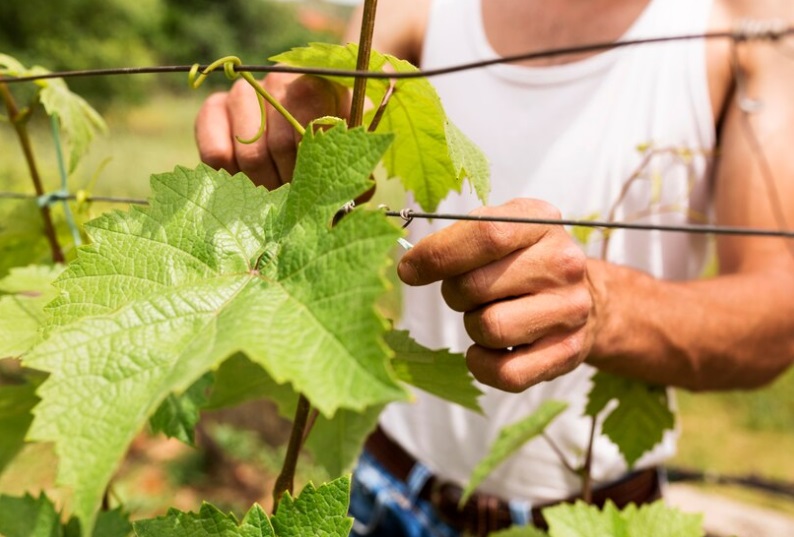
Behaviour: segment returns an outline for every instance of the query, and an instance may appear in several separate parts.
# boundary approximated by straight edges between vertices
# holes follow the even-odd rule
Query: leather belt
[[[418,496],[433,505],[441,518],[456,530],[479,536],[508,527],[513,523],[508,502],[496,496],[483,493],[474,493],[461,510],[457,507],[462,494],[462,487],[431,475]],[[619,508],[623,508],[630,503],[638,504],[649,503],[661,498],[661,493],[658,468],[649,468],[632,473],[618,481],[593,490],[592,503],[600,507],[609,499]],[[410,473],[417,461],[398,444],[389,438],[379,427],[369,437],[365,445],[366,450],[389,472],[399,480],[406,481]],[[534,525],[542,529],[548,529],[541,510],[554,504],[550,503],[533,507],[531,514]],[[555,503],[573,503],[581,496],[573,496]]]

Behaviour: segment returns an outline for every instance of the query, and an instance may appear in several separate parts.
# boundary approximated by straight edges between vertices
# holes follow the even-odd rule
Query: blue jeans
[[[441,520],[430,503],[418,497],[420,492],[430,476],[429,470],[421,464],[416,464],[408,477],[407,482],[403,482],[392,475],[373,457],[365,451],[359,459],[353,478],[351,490],[350,513],[355,519],[351,536],[359,537],[459,537],[459,532]],[[529,507],[521,504],[512,515],[515,524],[526,524],[529,520]]]

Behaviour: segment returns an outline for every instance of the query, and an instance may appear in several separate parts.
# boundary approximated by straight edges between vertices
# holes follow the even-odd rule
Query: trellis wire
[[[303,67],[293,67],[282,65],[241,65],[233,67],[235,71],[271,73],[275,72],[355,78],[390,79],[429,78],[469,70],[478,69],[494,65],[577,54],[605,51],[630,46],[653,44],[702,39],[729,39],[735,42],[758,41],[758,40],[775,41],[794,34],[794,28],[777,19],[767,21],[743,21],[733,30],[636,39],[630,40],[603,42],[541,50],[500,57],[487,60],[412,72],[390,73],[353,70]],[[18,83],[53,78],[74,78],[78,77],[147,74],[180,73],[190,72],[194,65],[172,65],[164,66],[130,67],[60,71],[20,77],[0,77],[0,83]],[[199,65],[200,70],[206,69],[207,65]]]
[[[670,225],[634,222],[617,222],[590,220],[513,217],[485,215],[418,212],[408,208],[397,211],[384,208],[383,212],[387,217],[400,218],[408,224],[414,219],[430,219],[464,221],[496,222],[535,225],[553,225],[608,229],[618,229],[720,235],[736,235],[794,239],[794,231],[744,227],[713,225]],[[46,196],[52,201],[73,201],[78,199],[88,202],[98,202],[139,205],[148,205],[148,201],[136,198],[105,196],[85,196],[55,192]],[[22,193],[0,193],[0,199],[38,200],[38,196]],[[348,212],[354,209],[354,204],[347,204],[339,212]]]
[[[794,29],[781,20],[742,20],[733,30],[595,43],[576,46],[555,48],[500,57],[487,60],[413,72],[391,73],[339,69],[294,67],[279,65],[241,65],[231,67],[236,71],[261,72],[269,73],[273,72],[376,79],[427,78],[496,65],[559,56],[605,51],[630,46],[665,43],[701,39],[731,39],[734,43],[760,40],[777,41],[794,34]],[[562,225],[606,229],[620,229],[720,235],[734,235],[794,238],[794,231],[714,225],[663,225],[646,223],[561,219],[550,219],[414,212],[408,208],[402,211],[385,211],[386,216],[403,218],[407,225],[412,218],[481,221],[543,225]],[[21,77],[0,77],[0,83],[18,83],[53,78],[74,78],[78,77],[192,72],[196,65],[174,65],[61,71]],[[81,196],[84,201],[136,204],[143,205],[148,203],[144,200],[103,196]],[[74,200],[80,196],[57,192],[46,195],[48,202]],[[0,193],[0,198],[28,199],[33,196],[11,193]],[[203,70],[207,67],[199,65],[198,69]]]

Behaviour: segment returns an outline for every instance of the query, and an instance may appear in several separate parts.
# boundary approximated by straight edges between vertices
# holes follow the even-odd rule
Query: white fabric
[[[452,120],[482,148],[491,162],[493,189],[488,203],[495,205],[519,196],[545,199],[560,208],[565,218],[606,217],[630,177],[640,174],[616,210],[615,219],[665,223],[688,223],[688,214],[707,214],[709,159],[706,155],[714,146],[715,134],[708,90],[703,40],[621,48],[568,64],[538,68],[502,65],[432,79]],[[390,405],[381,419],[384,429],[433,471],[464,484],[502,427],[530,414],[545,399],[563,399],[572,405],[548,431],[572,465],[580,464],[589,433],[589,421],[581,416],[593,369],[583,366],[565,377],[533,387],[522,394],[509,394],[486,388],[481,403],[487,415],[480,416],[418,392],[414,403]],[[422,65],[431,68],[495,57],[483,29],[479,0],[436,0],[432,3]],[[607,259],[644,270],[660,278],[681,279],[696,277],[701,271],[705,247],[703,237],[682,234],[620,231],[611,234]],[[486,491],[535,503],[559,499],[580,490],[580,480],[563,467],[546,441],[538,438],[500,467],[481,487]],[[405,290],[403,324],[418,341],[432,348],[447,347],[462,352],[471,344],[458,313],[450,311],[441,300],[438,285]],[[710,12],[710,0],[653,0],[621,39],[704,32]],[[610,481],[627,471],[620,455],[606,437],[597,438],[593,470],[596,481]],[[449,197],[438,210],[464,214],[480,204],[466,187],[463,195]],[[639,464],[654,464],[673,454],[676,436],[672,434]],[[409,227],[413,242],[448,223],[416,220]],[[643,165],[642,145],[680,150],[662,152]],[[589,255],[599,257],[602,243],[595,231],[585,247]]]

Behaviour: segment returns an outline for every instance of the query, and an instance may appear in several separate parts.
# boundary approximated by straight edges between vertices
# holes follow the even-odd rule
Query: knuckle
[[[586,257],[583,251],[579,247],[571,243],[557,250],[555,254],[555,263],[557,272],[565,283],[575,283],[583,280],[586,273]]]
[[[504,222],[482,222],[481,227],[481,235],[483,244],[489,253],[498,255],[516,249],[517,232],[515,224]]]
[[[490,287],[490,283],[481,270],[474,270],[458,278],[455,283],[455,292],[465,302],[471,304],[479,304],[485,302],[487,293]]]
[[[477,327],[476,331],[480,341],[478,342],[485,346],[493,348],[500,348],[504,346],[504,320],[499,308],[495,307],[486,307],[477,316]]]

